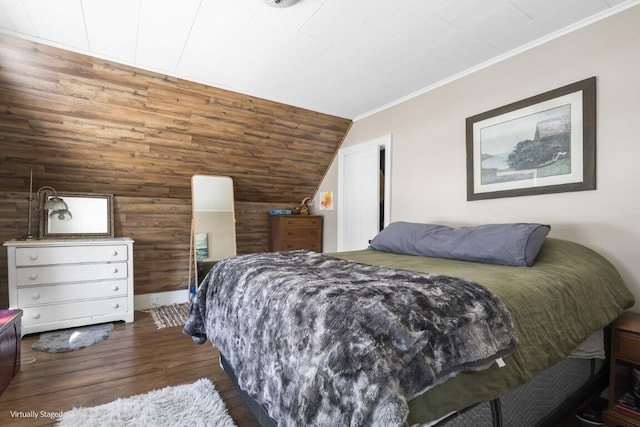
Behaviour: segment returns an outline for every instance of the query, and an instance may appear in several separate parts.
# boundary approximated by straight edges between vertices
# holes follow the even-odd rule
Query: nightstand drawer
[[[617,343],[617,349],[616,358],[629,362],[640,364],[640,335],[625,332],[621,331],[617,331],[616,335]]]

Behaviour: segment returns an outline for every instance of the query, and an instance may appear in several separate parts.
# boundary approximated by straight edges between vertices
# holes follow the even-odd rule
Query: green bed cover
[[[565,358],[592,333],[605,327],[623,311],[633,305],[634,299],[612,264],[592,250],[578,244],[558,239],[546,238],[533,267],[514,267],[396,254],[367,250],[331,254],[332,256],[364,263],[446,275],[469,279],[486,286],[501,298],[511,312],[516,328],[518,342],[515,352],[505,359],[506,366],[501,368],[495,364],[485,371],[462,374],[435,387],[409,402],[410,410],[408,425],[429,422],[479,402],[494,399],[530,380],[533,376]]]

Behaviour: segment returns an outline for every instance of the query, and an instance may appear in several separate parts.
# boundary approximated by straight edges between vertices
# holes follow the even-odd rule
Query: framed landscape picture
[[[206,259],[209,257],[208,242],[208,234],[205,232],[197,232],[195,235],[195,247],[196,259]]]
[[[596,111],[596,78],[587,79],[468,118],[466,123],[467,179],[467,200],[475,200],[595,189]]]

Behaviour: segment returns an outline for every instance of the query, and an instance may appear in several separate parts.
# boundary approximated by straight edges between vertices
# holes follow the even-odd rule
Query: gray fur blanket
[[[271,416],[282,426],[362,426],[366,425],[401,426],[405,424],[408,412],[408,400],[462,371],[484,369],[496,359],[511,353],[516,341],[511,316],[501,301],[486,288],[470,281],[455,278],[368,265],[338,259],[308,251],[294,251],[244,255],[226,259],[215,265],[199,289],[184,330],[199,345],[209,339],[228,360],[235,372],[240,386],[265,407]]]

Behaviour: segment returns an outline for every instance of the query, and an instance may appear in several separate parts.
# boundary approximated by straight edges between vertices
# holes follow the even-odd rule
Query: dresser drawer
[[[306,249],[316,252],[321,252],[321,242],[317,241],[297,240],[286,240],[281,243],[279,250],[288,251]]]
[[[83,283],[77,283],[58,285],[21,287],[18,290],[18,306],[23,307],[88,299],[127,296],[127,279],[122,280],[106,281]]]
[[[25,247],[15,249],[16,267],[58,264],[100,262],[105,262],[126,261],[128,257],[127,245],[116,245],[76,246]]]
[[[74,319],[102,316],[113,314],[124,313],[128,311],[127,297],[100,299],[89,301],[80,301],[23,308],[23,327],[30,327],[35,325]]]
[[[320,228],[305,228],[301,227],[299,228],[290,228],[281,230],[280,235],[281,239],[285,240],[298,239],[304,239],[315,240],[320,238],[321,232]]]
[[[127,262],[117,262],[115,263],[93,264],[77,264],[57,265],[38,267],[26,267],[16,269],[17,283],[17,287],[32,285],[101,280],[121,279],[127,277]]]
[[[321,225],[322,219],[317,217],[301,216],[296,217],[287,217],[277,218],[282,221],[282,225],[288,228],[305,227],[318,227]]]
[[[634,363],[640,364],[640,335],[620,331],[616,331],[617,349],[616,357],[619,359]]]

